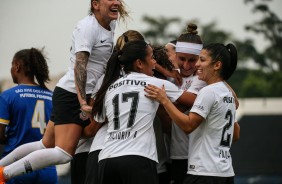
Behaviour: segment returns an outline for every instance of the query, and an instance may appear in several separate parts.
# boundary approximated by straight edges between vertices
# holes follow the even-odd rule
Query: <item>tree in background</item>
[[[278,68],[277,70],[281,71],[282,69],[282,50],[281,52],[282,44],[282,22],[280,18],[272,11],[269,8],[266,3],[271,1],[272,0],[266,1],[261,0],[261,3],[256,4],[257,1],[251,0],[245,0],[245,3],[253,3],[253,12],[256,13],[260,13],[262,16],[261,20],[258,21],[246,26],[245,28],[247,31],[251,31],[255,33],[256,34],[262,34],[266,40],[270,43],[269,44],[265,49],[261,55],[264,55],[265,59],[264,63],[259,63],[264,65],[262,66],[266,66],[272,71],[276,69],[273,69],[273,64],[278,64]]]
[[[202,40],[203,38],[204,44],[214,43],[216,42],[220,43],[223,43],[229,40],[232,40],[232,34],[228,32],[223,30],[219,30],[217,27],[217,26],[216,22],[212,22],[205,25],[201,25],[201,35],[200,33]]]
[[[169,27],[173,24],[177,24],[175,25],[179,26],[180,20],[180,18],[172,17],[174,18],[167,18],[162,16],[157,18],[152,17],[148,16],[144,16],[143,19],[143,21],[149,25],[149,29],[146,29],[148,30],[142,32],[146,39],[147,39],[155,45],[163,45],[168,42],[177,38],[178,34],[169,32]]]
[[[260,52],[258,50],[254,45],[254,41],[250,38],[243,40],[239,40],[233,37],[232,33],[217,28],[216,22],[213,22],[203,25],[196,20],[186,21],[190,23],[193,22],[197,24],[199,28],[201,36],[205,44],[216,42],[224,43],[231,42],[235,44],[238,49],[238,58],[239,66],[236,72],[228,82],[241,98],[246,97],[282,97],[282,72],[281,74],[282,66],[282,54],[281,50],[282,46],[282,22],[276,14],[269,9],[266,3],[272,0],[265,1],[262,0],[263,3],[255,4],[255,0],[243,0],[247,3],[254,3],[253,13],[262,13],[262,19],[245,27],[246,31],[251,31],[255,34],[263,34],[267,42],[269,42],[264,51]],[[187,23],[183,24],[179,18],[168,18],[162,17],[156,18],[145,16],[142,20],[149,25],[147,30],[143,32],[144,36],[155,44],[162,45],[176,38],[182,32],[185,30]],[[245,62],[253,60],[259,67],[258,69],[244,68]],[[171,24],[175,24],[179,25],[179,31],[173,34],[169,33]],[[275,68],[275,64],[278,66]]]

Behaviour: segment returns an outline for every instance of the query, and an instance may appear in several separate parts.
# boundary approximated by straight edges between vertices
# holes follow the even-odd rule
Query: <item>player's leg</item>
[[[31,153],[19,160],[5,167],[2,171],[2,173],[0,170],[0,180],[4,181],[9,179],[23,174],[32,172],[32,171],[47,167],[48,166],[67,163],[68,162],[72,159],[72,156],[62,149],[57,146],[54,148],[48,148],[35,151]]]
[[[22,158],[32,152],[38,150],[43,149],[47,147],[54,147],[54,123],[51,121],[50,120],[47,126],[46,131],[42,140],[25,144],[18,147],[9,154],[0,160],[0,166],[6,166]],[[51,141],[48,143],[48,145],[46,140]]]
[[[80,137],[81,136],[82,128],[80,125],[74,124],[62,124],[55,126],[55,142],[56,148],[49,148],[35,151],[31,153],[25,157],[10,165],[4,168],[3,173],[5,179],[9,179],[19,175],[31,172],[48,166],[62,164],[70,162],[74,153]],[[1,178],[1,172],[0,175]]]

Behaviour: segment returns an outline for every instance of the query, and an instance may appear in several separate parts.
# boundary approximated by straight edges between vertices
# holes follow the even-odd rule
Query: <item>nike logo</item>
[[[102,40],[99,42],[103,43],[107,40]]]

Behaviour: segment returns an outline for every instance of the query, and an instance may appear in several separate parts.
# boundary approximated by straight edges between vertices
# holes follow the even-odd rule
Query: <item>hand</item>
[[[162,88],[159,88],[153,85],[150,84],[146,86],[144,90],[146,90],[144,91],[148,93],[144,95],[153,100],[155,100],[162,104],[163,104],[168,100],[169,100],[166,94],[165,89],[163,84]]]
[[[88,117],[91,117],[92,110],[92,106],[86,105],[88,104],[83,104],[82,106],[81,104],[81,109],[80,110],[84,112]]]
[[[177,70],[172,70],[170,73],[171,76],[170,77],[174,78],[176,85],[181,86],[182,84],[182,78],[180,74]]]

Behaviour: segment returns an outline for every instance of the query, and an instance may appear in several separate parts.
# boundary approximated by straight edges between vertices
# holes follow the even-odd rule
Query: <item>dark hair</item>
[[[177,41],[178,40],[173,40],[168,43],[172,43],[172,44],[176,45]]]
[[[14,59],[19,60],[23,65],[24,74],[29,77],[33,79],[34,79],[34,76],[41,87],[47,89],[46,85],[44,84],[46,83],[49,81],[50,81],[49,75],[49,71],[46,59],[47,59],[43,54],[44,47],[42,50],[39,50],[35,48],[30,48],[32,49],[24,49],[19,51],[14,55]]]
[[[236,47],[232,44],[230,43],[225,46],[225,45],[218,43],[212,43],[203,47],[204,50],[208,51],[209,54],[212,59],[213,64],[214,63],[218,61],[221,61],[222,63],[222,68],[220,72],[220,76],[225,80],[228,80],[234,72],[237,66],[237,51]]]
[[[126,74],[132,71],[134,71],[133,64],[137,59],[144,61],[146,56],[147,56],[147,49],[148,45],[145,41],[141,40],[134,40],[136,41],[131,41],[125,44],[121,51],[115,51],[110,58],[107,64],[107,65],[103,82],[100,88],[96,94],[95,97],[95,105],[93,106],[92,113],[94,115],[99,114],[97,115],[101,115],[103,107],[104,98],[107,91],[110,85],[116,81],[119,78],[122,67],[123,67],[123,69]]]
[[[178,38],[177,41],[180,42],[187,42],[192,43],[201,44],[203,43],[201,37],[198,35],[197,26],[196,24],[190,23],[187,27],[186,32],[182,33]]]
[[[165,46],[155,46],[154,48],[153,46],[153,51],[154,57],[158,64],[162,66],[164,68],[169,71],[173,71],[171,70],[175,67],[174,66],[169,59],[164,47]],[[156,70],[154,70],[154,76],[158,78],[166,79],[166,77],[161,73]]]

